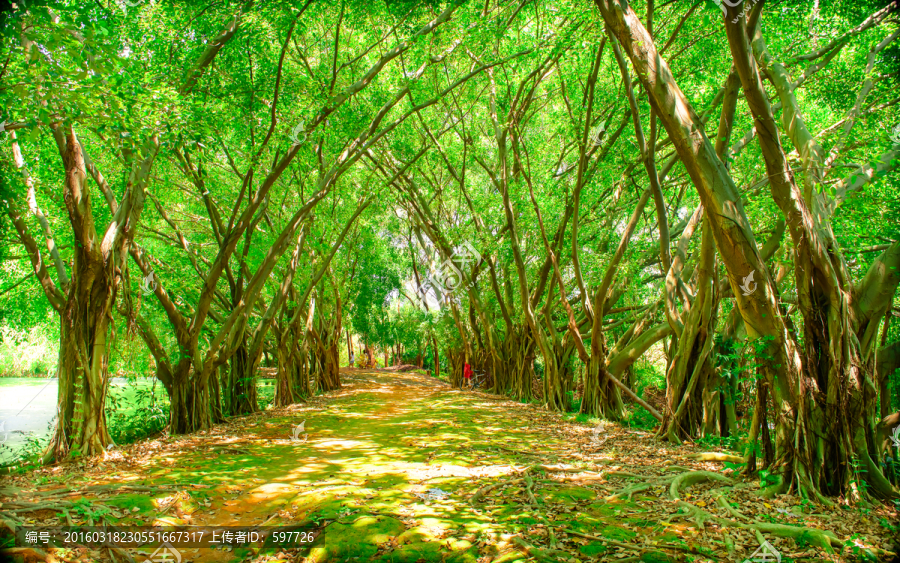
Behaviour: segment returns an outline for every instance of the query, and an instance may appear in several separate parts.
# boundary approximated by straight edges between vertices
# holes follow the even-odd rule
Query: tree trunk
[[[339,351],[341,338],[341,331],[340,312],[338,311],[333,318],[327,321],[321,318],[324,312],[320,307],[316,321],[316,327],[309,332],[312,355],[312,372],[309,376],[317,382],[318,389],[322,391],[331,391],[341,388]]]
[[[231,389],[229,411],[231,415],[241,415],[250,414],[258,411],[256,380],[256,374],[250,354],[247,348],[246,337],[242,337],[242,342],[232,355],[230,361],[230,377]]]
[[[794,268],[799,306],[804,319],[804,339],[801,351],[777,303],[777,291],[759,251],[737,189],[704,132],[702,123],[676,82],[648,32],[632,9],[620,0],[594,0],[610,32],[622,43],[698,192],[711,221],[715,237],[750,338],[764,338],[761,360],[776,408],[775,471],[780,480],[767,494],[794,489],[801,495],[842,494],[856,495],[854,467],[860,466],[872,492],[886,498],[897,494],[872,458],[867,442],[875,416],[871,405],[866,405],[864,387],[873,386],[859,343],[864,340],[853,333],[852,315],[866,313],[852,297],[860,292],[850,282],[849,273],[831,231],[821,194],[808,191],[805,197],[795,183],[747,38],[746,21],[733,7],[727,11],[725,25],[732,57],[754,119],[773,199],[783,213],[794,244]],[[808,166],[815,155],[797,132],[803,125],[801,115],[792,107],[793,116],[786,130],[807,164],[807,181],[815,166]],[[753,273],[757,274],[758,288],[742,294],[737,290],[738,282]],[[895,266],[889,285],[894,292],[900,275]],[[900,260],[900,246],[895,245],[890,261]]]
[[[589,416],[603,418],[609,420],[620,420],[623,414],[624,406],[620,392],[618,388],[609,377],[602,358],[593,353],[585,370],[584,394],[582,400],[580,412]]]
[[[888,335],[891,311],[888,311],[885,316],[881,344],[876,353],[875,363],[876,367],[876,376],[879,388],[880,406],[881,419],[886,417],[892,413],[892,393],[890,383],[890,379],[893,373],[900,368],[900,340],[890,345],[886,345]]]
[[[446,355],[449,361],[450,367],[449,382],[452,387],[457,388],[461,388],[464,377],[463,376],[463,372],[465,360],[465,352],[462,350],[456,351],[449,348]]]
[[[507,395],[521,402],[527,402],[532,399],[533,362],[535,345],[528,327],[521,325],[513,325],[511,330],[503,339],[497,352],[500,357],[500,361],[493,364],[493,389],[495,393]]]
[[[698,274],[697,291],[694,301],[686,315],[667,375],[667,407],[664,420],[658,435],[676,443],[699,436],[703,428],[709,429],[715,426],[712,413],[718,413],[718,405],[713,403],[713,398],[717,396],[709,387],[714,381],[714,368],[711,355],[717,308],[715,265],[715,249],[710,227],[706,218],[703,223],[701,250],[701,262]]]
[[[62,318],[61,329],[58,376],[59,382],[58,407],[59,419],[50,448],[57,460],[65,459],[68,454],[93,455],[102,454],[112,442],[107,430],[104,407],[109,382],[108,365],[108,311],[98,305],[94,308],[87,306],[88,300],[78,303],[78,298],[70,297]],[[83,276],[75,276],[73,282],[77,284]],[[78,296],[78,285],[72,291]],[[98,289],[101,284],[97,283],[94,289]]]
[[[440,363],[439,352],[436,339],[434,335],[432,335],[433,356],[434,368],[434,377],[439,379],[440,375]]]
[[[218,366],[216,374],[211,377],[211,419],[213,423],[220,423],[226,420],[225,414],[223,410],[223,403],[221,389],[223,387],[222,383],[226,378],[224,366]]]
[[[365,352],[367,358],[366,363],[366,368],[371,368],[375,367],[375,353],[374,346],[366,343]]]
[[[170,397],[170,434],[188,434],[209,428],[212,424],[210,404],[209,377],[213,374],[200,374],[194,371],[189,360],[182,360],[175,368],[174,373],[172,393]]]
[[[295,394],[294,377],[294,372],[296,365],[293,359],[293,354],[290,342],[287,338],[281,337],[279,341],[276,354],[277,360],[276,385],[275,394],[275,405],[279,407],[288,406],[295,403],[297,398],[297,394]]]

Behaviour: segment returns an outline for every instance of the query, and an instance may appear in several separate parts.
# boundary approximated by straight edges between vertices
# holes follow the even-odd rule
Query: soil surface
[[[107,456],[38,470],[0,480],[0,511],[7,527],[76,524],[131,526],[289,526],[316,534],[313,543],[294,548],[177,548],[182,562],[261,562],[510,563],[518,561],[611,561],[657,563],[684,561],[777,561],[807,561],[890,560],[900,520],[889,506],[822,506],[787,495],[763,498],[758,480],[744,480],[739,473],[741,466],[721,461],[702,461],[695,455],[710,450],[691,445],[676,446],[654,439],[653,435],[605,422],[591,428],[564,416],[481,392],[461,391],[421,374],[350,369],[342,372],[343,388],[286,408],[271,409],[189,436],[164,437],[114,449]],[[157,548],[150,546],[142,549],[48,548],[7,552],[24,561],[145,561]]]

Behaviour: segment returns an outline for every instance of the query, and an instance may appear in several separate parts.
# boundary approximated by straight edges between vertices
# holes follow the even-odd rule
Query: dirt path
[[[319,532],[313,546],[296,550],[180,549],[184,561],[408,562],[509,563],[516,561],[742,561],[751,557],[765,539],[787,560],[843,559],[841,551],[889,549],[890,530],[877,522],[897,516],[882,509],[828,511],[786,496],[769,500],[760,498],[757,483],[742,482],[719,463],[691,460],[692,447],[674,448],[645,434],[606,423],[600,431],[565,420],[563,416],[489,395],[456,390],[430,377],[352,369],[343,373],[344,388],[302,404],[246,417],[199,434],[135,444],[91,464],[44,469],[6,483],[0,508],[33,525],[64,523],[63,507],[74,524],[101,519],[124,526],[157,524],[219,526],[298,526]],[[56,552],[57,561],[110,561],[108,549]]]

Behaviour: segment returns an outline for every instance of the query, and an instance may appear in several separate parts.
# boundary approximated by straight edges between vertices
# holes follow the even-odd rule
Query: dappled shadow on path
[[[281,550],[281,561],[403,561],[512,562],[537,557],[565,560],[653,553],[660,562],[689,551],[712,558],[748,550],[757,540],[749,530],[730,530],[731,546],[706,533],[694,520],[678,515],[678,501],[663,484],[689,469],[722,469],[684,458],[691,448],[675,448],[652,440],[649,435],[608,424],[601,435],[560,415],[484,393],[463,391],[424,375],[353,369],[342,372],[343,387],[303,403],[247,416],[193,435],[137,444],[85,471],[86,487],[128,482],[146,489],[110,491],[103,494],[75,494],[114,511],[106,517],[119,524],[166,523],[177,525],[285,525],[313,527],[320,532],[312,547]],[[188,561],[265,561],[274,551],[186,549]],[[714,494],[718,485],[699,481],[690,491],[698,499]],[[714,506],[714,498],[695,506]]]

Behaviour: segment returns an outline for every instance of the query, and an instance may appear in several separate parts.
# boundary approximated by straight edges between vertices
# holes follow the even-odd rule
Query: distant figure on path
[[[464,373],[465,383],[467,387],[471,387],[472,381],[472,369],[470,364],[466,361],[464,368]]]
[[[355,358],[355,353],[353,352],[350,353],[349,362],[349,367],[353,367],[354,366]]]

